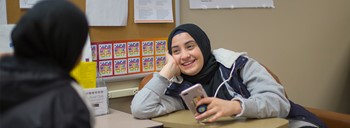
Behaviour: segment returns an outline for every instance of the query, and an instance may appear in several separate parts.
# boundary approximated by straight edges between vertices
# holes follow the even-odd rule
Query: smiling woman
[[[167,63],[159,73],[154,73],[152,78],[135,96],[132,102],[131,107],[132,114],[138,118],[149,118],[162,115],[185,108],[185,107],[179,94],[184,90],[198,83],[202,85],[208,97],[200,100],[196,103],[197,106],[208,104],[207,109],[204,113],[196,114],[195,119],[202,120],[210,117],[208,121],[213,122],[222,117],[232,117],[262,118],[277,117],[289,119],[291,127],[301,127],[305,126],[314,127],[325,127],[323,123],[316,117],[302,107],[288,100],[285,94],[284,89],[262,65],[254,59],[249,57],[244,53],[240,53],[221,48],[211,51],[210,41],[204,31],[196,25],[192,24],[184,24],[175,28],[170,34],[168,40],[168,48]]]

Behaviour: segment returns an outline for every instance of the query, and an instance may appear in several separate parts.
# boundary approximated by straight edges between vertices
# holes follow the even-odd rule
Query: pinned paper
[[[128,70],[127,66],[127,62],[126,59],[117,59],[119,60],[114,60],[114,75],[118,75],[127,74],[127,68]]]
[[[96,61],[98,56],[96,55],[98,55],[97,50],[98,52],[97,47],[97,45],[95,44],[96,45],[91,45],[92,59],[94,61]]]
[[[140,72],[140,58],[128,58],[128,71],[129,73],[133,73]]]
[[[174,21],[173,15],[172,0],[134,0],[134,22],[137,23],[173,23]]]
[[[166,60],[166,57],[164,56],[156,56],[156,60],[155,58],[156,64],[156,70],[159,71],[160,71],[165,64]]]
[[[99,50],[99,59],[102,60],[108,59],[112,59],[112,44],[100,44],[99,47],[98,52]]]
[[[273,0],[189,0],[189,3],[190,9],[214,9],[229,8],[233,9],[234,8],[274,8],[274,5]]]
[[[142,64],[143,72],[154,71],[154,56],[149,56],[147,57],[143,57],[142,60]]]
[[[6,0],[0,0],[0,25],[3,24],[7,24],[7,10],[6,7],[7,9],[6,4]]]
[[[134,41],[136,42],[128,42],[128,57],[139,56],[140,56],[140,42],[138,41]]]
[[[155,54],[157,55],[164,54],[166,53],[166,49],[167,45],[166,44],[166,40],[157,40],[155,43],[155,48],[156,46],[155,50]]]
[[[102,75],[100,76],[109,76],[113,75],[113,69],[112,71],[113,67],[112,64],[112,60],[108,60],[106,61],[99,61],[99,67],[98,65],[99,69],[99,73]]]
[[[128,0],[102,0],[104,1],[96,0],[84,0],[86,3],[86,15],[90,26],[125,26],[127,25],[128,13]]]
[[[142,41],[142,54],[143,56],[154,55],[154,42],[152,41]]]
[[[71,74],[78,82],[83,88],[96,88],[96,62],[80,62],[73,70],[71,73]]]
[[[92,51],[91,47],[90,36],[88,35],[86,42],[84,46],[82,56],[81,58],[83,62],[88,62],[92,61],[92,53],[91,49]]]
[[[127,52],[126,47],[126,43],[114,43],[113,48],[114,54],[114,58],[126,58],[127,53],[125,52]]]
[[[37,3],[41,1],[42,0],[19,0],[20,5],[19,5],[21,9],[27,9],[31,8]]]

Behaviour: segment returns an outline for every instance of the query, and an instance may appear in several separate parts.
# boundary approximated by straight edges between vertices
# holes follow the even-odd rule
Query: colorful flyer
[[[132,42],[128,42],[127,46],[128,44],[128,57],[131,57],[140,56],[140,42],[139,41],[136,41]]]
[[[126,43],[125,42],[123,43],[114,43],[113,46],[114,54],[114,58],[126,58]]]
[[[154,55],[154,41],[142,41],[142,55],[145,56],[150,55]]]
[[[97,45],[91,45],[92,59],[94,61],[98,60],[97,59]]]
[[[99,54],[99,60],[113,59],[112,58],[112,44],[99,44],[99,50],[98,48]]]
[[[99,71],[102,77],[103,76],[109,76],[113,75],[113,71],[112,68],[113,68],[112,64],[112,60],[108,60],[104,61],[99,61]]]
[[[128,58],[128,73],[133,73],[140,72],[140,58]]]
[[[162,69],[165,64],[166,60],[166,57],[164,56],[156,56],[156,61],[155,59],[156,63],[156,70],[159,71]]]
[[[147,57],[143,57],[142,60],[142,66],[143,72],[152,71],[154,71],[154,56],[151,56]]]
[[[119,60],[114,60],[114,75],[128,74],[127,73],[127,68],[128,70],[127,65],[126,59],[117,59]]]
[[[155,44],[156,50],[155,49],[156,53],[154,54],[158,55],[161,55],[166,53],[166,40],[157,40]]]
[[[97,62],[97,68],[100,76],[105,77],[111,77],[148,72],[160,71],[165,64],[166,60],[165,55],[167,51],[167,42],[166,38],[151,38],[147,39],[120,40],[97,42],[92,42],[91,46],[92,54],[92,60]]]

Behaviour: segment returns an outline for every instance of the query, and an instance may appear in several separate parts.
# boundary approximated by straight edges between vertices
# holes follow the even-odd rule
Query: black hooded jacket
[[[86,128],[90,127],[90,116],[89,111],[77,92],[71,86],[72,79],[66,74],[62,72],[58,68],[54,67],[49,64],[38,63],[34,61],[12,57],[3,57],[0,62],[0,93],[0,128],[57,128],[77,128],[82,127]]]
[[[74,67],[79,59],[87,37],[88,29],[88,24],[85,15],[75,6],[66,0],[40,1],[22,17],[12,32],[11,36],[14,47],[14,55],[0,58],[0,128],[68,128],[78,128],[80,127],[87,128],[91,127],[89,110],[83,100],[72,86],[72,84],[75,80],[70,76],[70,72]]]

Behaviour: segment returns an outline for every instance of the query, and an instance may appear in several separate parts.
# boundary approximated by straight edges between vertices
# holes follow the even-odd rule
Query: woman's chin
[[[185,70],[187,69],[181,71],[183,75],[184,74],[189,76],[193,76],[197,74],[198,73],[189,69]]]

